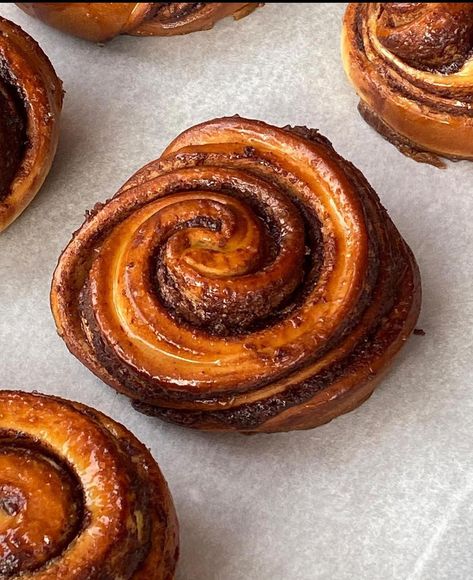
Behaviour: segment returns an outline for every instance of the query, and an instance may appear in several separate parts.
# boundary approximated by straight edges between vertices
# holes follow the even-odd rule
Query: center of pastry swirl
[[[81,486],[75,474],[65,465],[52,456],[47,450],[38,450],[37,443],[19,443],[18,440],[0,439],[0,578],[15,577],[21,573],[34,571],[53,558],[61,554],[78,533],[82,521],[83,505]]]
[[[115,268],[116,281],[133,299],[135,305],[139,308],[143,296],[153,285],[159,298],[180,320],[218,334],[234,334],[245,330],[274,313],[284,304],[300,282],[303,273],[304,249],[304,225],[294,205],[265,184],[248,183],[239,192],[240,199],[227,195],[213,194],[205,191],[173,195],[149,205],[123,223],[110,238],[108,244],[115,247],[119,244],[121,257]]]

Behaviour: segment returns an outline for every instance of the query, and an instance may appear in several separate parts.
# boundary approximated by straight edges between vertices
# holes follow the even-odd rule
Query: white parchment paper
[[[473,391],[472,379],[473,163],[453,163],[444,171],[406,159],[363,122],[356,110],[357,98],[345,78],[338,51],[343,6],[323,4],[270,4],[236,24],[229,18],[210,31],[174,38],[119,38],[102,47],[69,37],[23,14],[13,5],[0,5],[0,14],[18,23],[39,42],[52,61],[66,88],[61,141],[56,161],[44,187],[27,211],[0,237],[0,386],[60,395],[93,405],[127,426],[152,449],[169,482],[181,520],[181,553],[178,580],[470,580],[473,576]],[[236,113],[276,124],[297,124],[320,128],[340,152],[364,172],[416,254],[423,276],[424,298],[420,324],[427,336],[413,336],[384,382],[369,401],[354,412],[313,431],[269,436],[209,435],[180,428],[137,414],[125,399],[106,387],[68,353],[55,331],[48,300],[50,280],[58,255],[95,201],[108,199],[133,172],[159,155],[172,138],[191,125],[218,116]]]

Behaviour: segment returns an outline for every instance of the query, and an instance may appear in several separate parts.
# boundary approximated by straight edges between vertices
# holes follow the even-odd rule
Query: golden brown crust
[[[420,308],[420,278],[414,258],[361,173],[335,153],[329,142],[315,131],[302,128],[277,128],[258,121],[234,117],[205,122],[181,134],[158,159],[137,172],[108,203],[96,207],[60,257],[52,285],[51,303],[58,330],[72,353],[109,385],[132,398],[137,408],[171,421],[201,429],[265,432],[314,427],[358,405],[370,395],[379,377],[412,331]]]
[[[147,449],[124,427],[100,413],[84,405],[49,396],[2,390],[0,394],[0,577],[42,580],[116,580],[172,580],[177,557],[178,535],[177,519],[168,487],[156,463]]]
[[[442,166],[439,156],[455,159],[473,159],[473,4],[467,3],[350,3],[345,14],[342,38],[342,54],[345,70],[361,99],[363,115],[371,124],[404,153],[418,160]]]
[[[249,14],[258,7],[261,3],[166,3],[162,2],[144,3],[67,3],[34,2],[16,4],[24,11],[63,31],[95,42],[106,41],[120,34],[128,34],[140,36],[165,36],[178,35],[212,28],[217,21],[231,15],[238,19]]]
[[[37,43],[18,26],[0,17],[0,112],[2,116],[0,123],[0,139],[7,144],[1,152],[0,167],[0,232],[4,229],[27,207],[42,185],[49,171],[56,151],[59,131],[59,117],[62,105],[62,85],[48,59]]]

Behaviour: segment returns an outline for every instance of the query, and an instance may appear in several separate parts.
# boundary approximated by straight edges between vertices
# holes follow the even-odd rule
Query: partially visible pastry
[[[258,7],[261,3],[213,3],[197,2],[179,3],[163,2],[141,3],[71,3],[34,2],[16,4],[24,11],[67,33],[89,40],[97,42],[107,41],[120,34],[127,34],[141,36],[167,36],[178,35],[212,28],[215,23],[225,17],[232,15],[237,20],[249,14]]]
[[[269,432],[312,428],[358,406],[369,396],[414,327],[420,307],[420,279],[415,259],[363,175],[335,152],[329,141],[316,131],[299,127],[279,128],[254,120],[231,116],[200,124],[179,135],[158,159],[138,171],[110,201],[96,206],[60,257],[52,285],[51,302],[58,331],[72,353],[105,382],[131,398],[138,410],[185,426],[214,431]]]
[[[342,38],[342,53],[345,69],[360,98],[359,111],[369,123],[402,152],[417,160],[443,166],[442,157],[454,159],[473,159],[473,3],[350,3],[345,14]]]
[[[59,118],[63,100],[62,84],[47,57],[36,42],[19,27],[7,20],[0,17],[0,232],[4,229],[27,207],[42,185],[50,169],[57,147],[59,127]]]
[[[170,492],[160,470],[147,449],[124,427],[99,412],[80,404],[49,396],[12,391],[0,391],[0,578],[32,580],[172,580],[177,559],[178,539],[177,521]]]

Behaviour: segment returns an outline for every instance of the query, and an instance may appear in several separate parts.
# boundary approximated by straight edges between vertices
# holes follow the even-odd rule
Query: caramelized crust
[[[418,160],[444,166],[437,156],[455,159],[473,159],[473,3],[350,3],[345,14],[342,39],[342,54],[346,72],[360,97],[360,108],[365,119],[404,153]]]
[[[0,17],[0,231],[6,228],[27,206],[39,190],[50,169],[56,150],[58,138],[58,125],[63,96],[62,85],[48,59],[36,42],[16,25]]]
[[[166,483],[157,465],[145,447],[124,427],[96,411],[83,405],[48,396],[3,390],[0,394],[0,575],[1,579],[18,578],[41,580],[117,580],[171,580],[174,576],[177,554],[177,522],[171,496]]]
[[[51,297],[56,326],[71,352],[108,384],[133,399],[138,410],[199,429],[268,432],[313,427],[357,406],[370,395],[378,379],[414,328],[420,305],[420,280],[414,258],[362,174],[336,153],[329,142],[315,131],[304,128],[277,128],[261,122],[233,117],[218,119],[193,127],[178,137],[159,158],[136,173],[110,201],[94,209],[61,256],[53,280]]]
[[[258,7],[260,3],[172,3],[162,2],[140,3],[67,3],[34,2],[17,4],[23,11],[44,21],[50,25],[71,34],[96,42],[109,40],[120,34],[128,34],[140,36],[167,36],[183,34],[212,28],[215,23],[225,17],[233,15],[236,20],[249,14]]]

